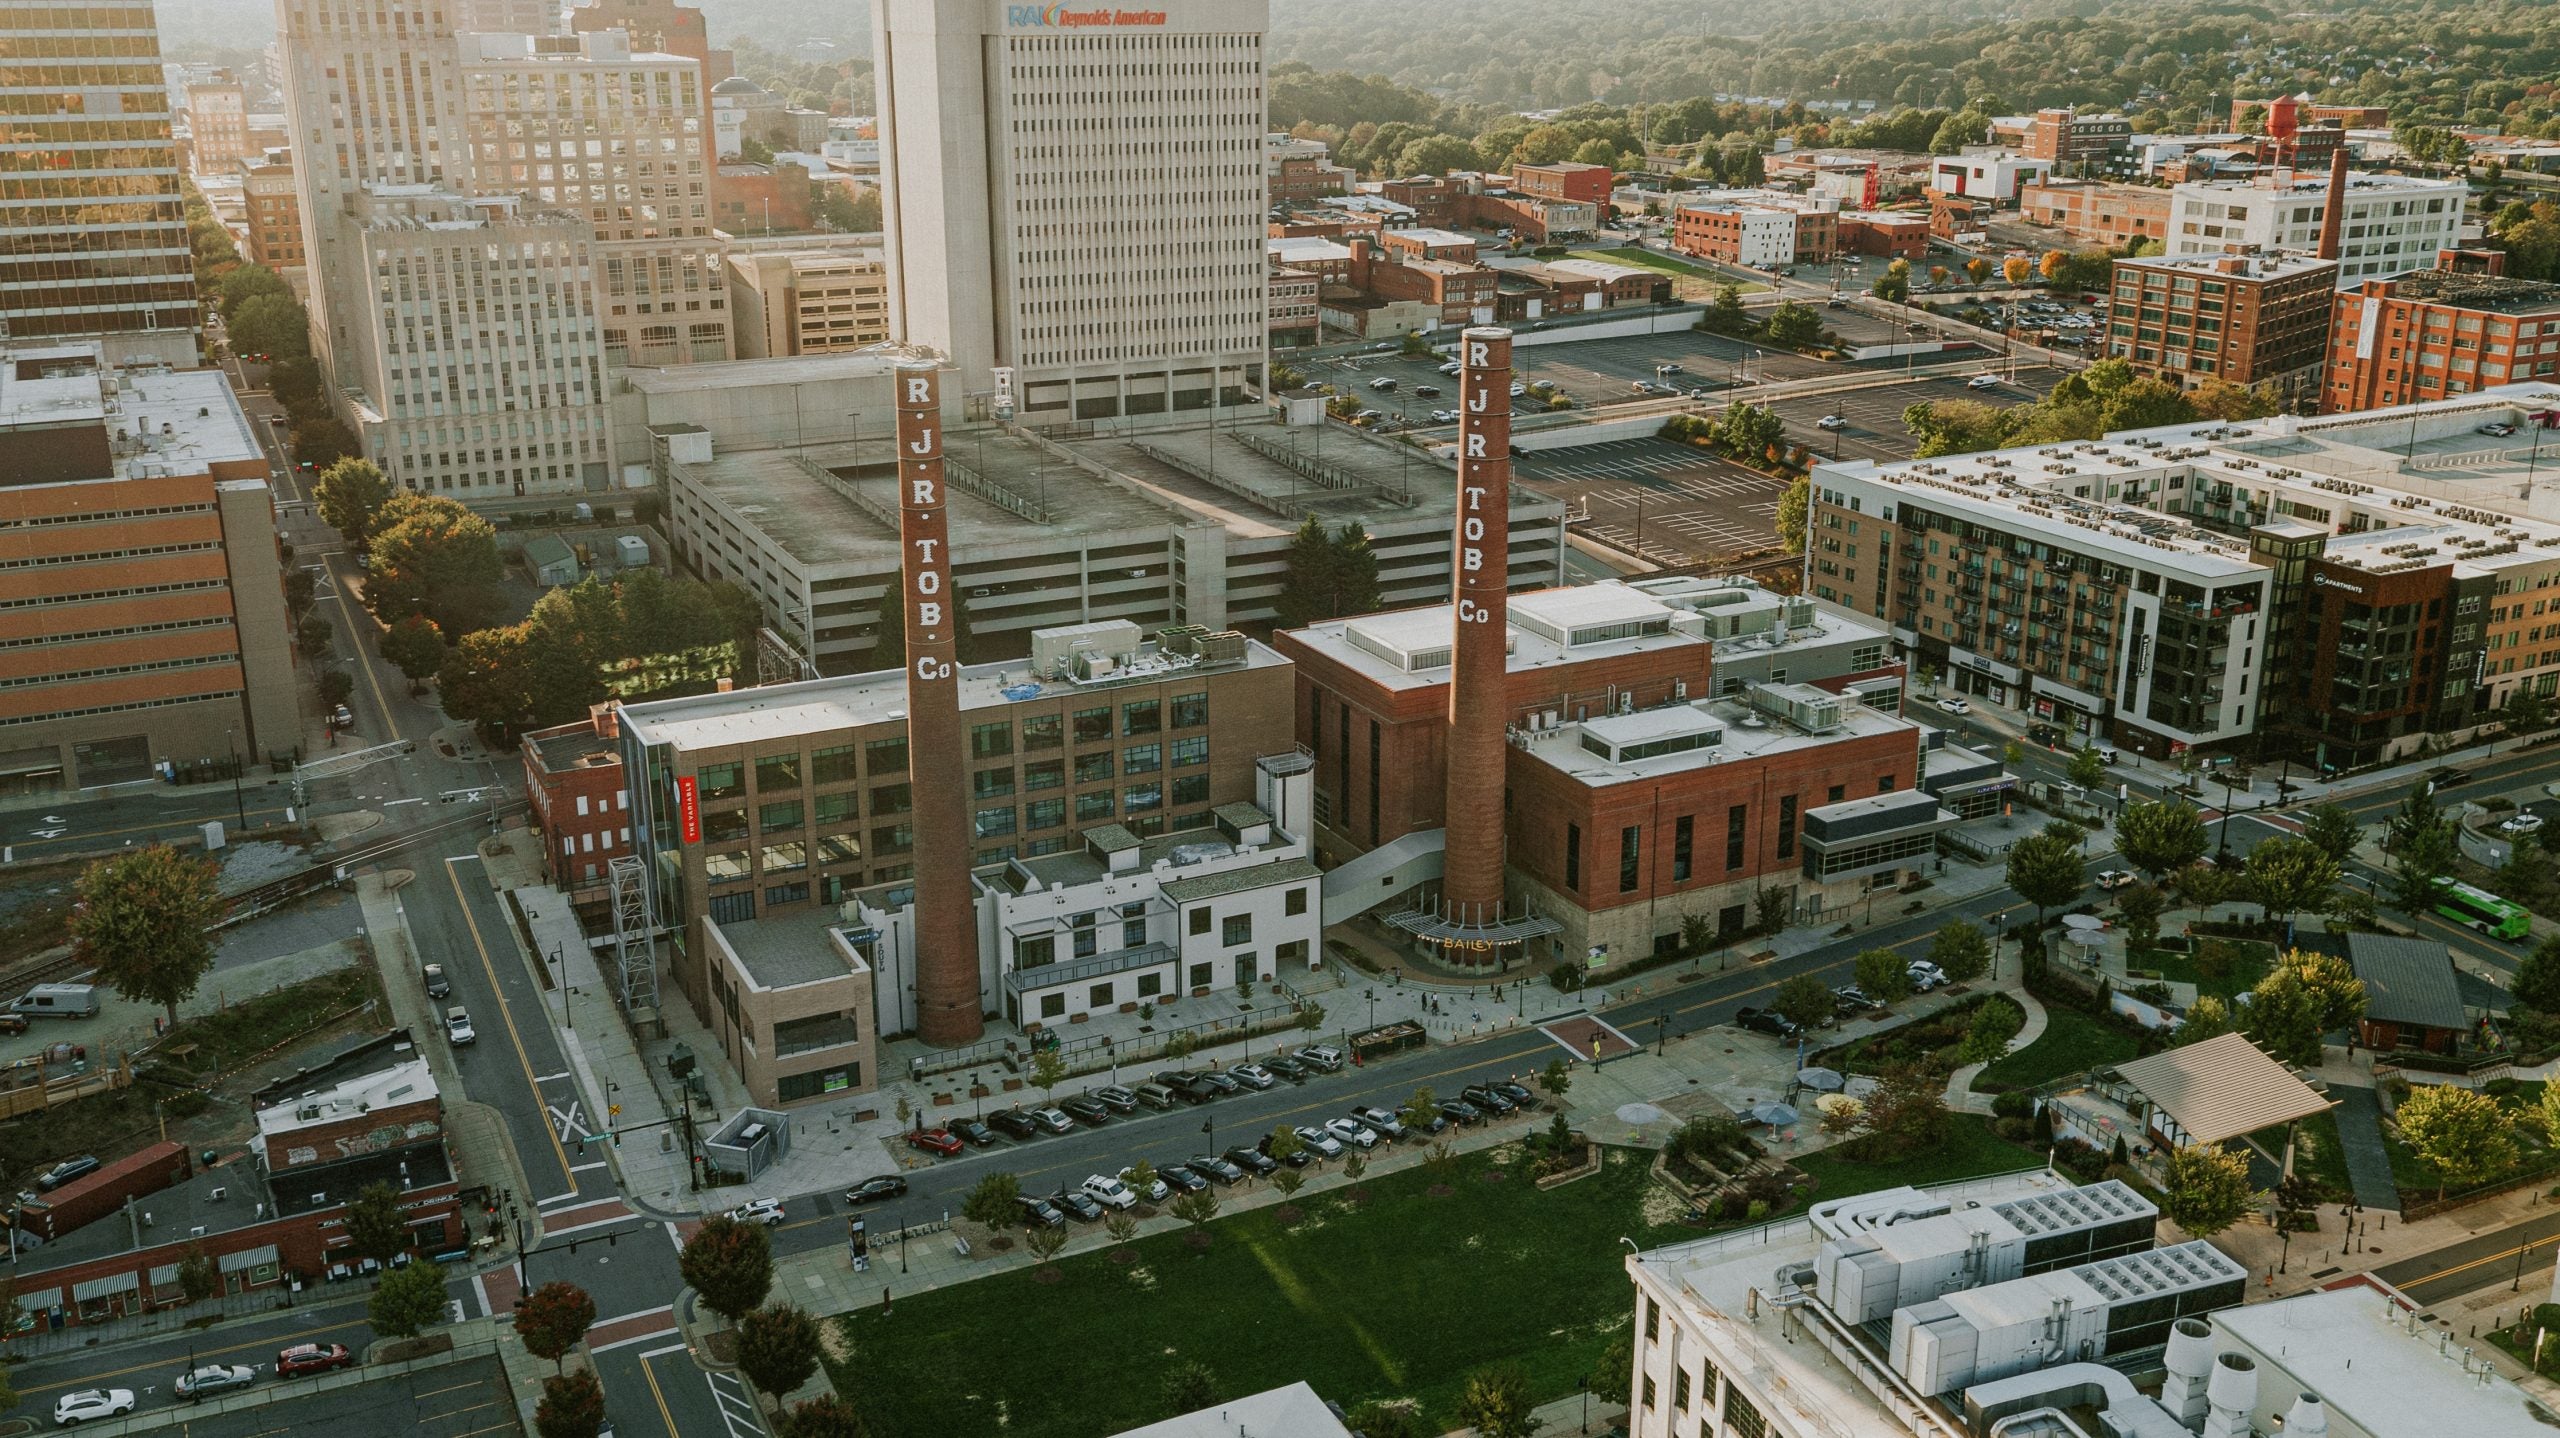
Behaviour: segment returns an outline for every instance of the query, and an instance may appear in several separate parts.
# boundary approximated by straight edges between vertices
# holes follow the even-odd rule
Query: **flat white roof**
[[[1307,263],[1349,260],[1353,253],[1348,246],[1329,238],[1312,236],[1266,239],[1266,251],[1284,263]]]
[[[1474,236],[1444,229],[1425,227],[1411,227],[1388,232],[1391,237],[1409,240],[1434,248],[1457,245],[1473,246],[1481,242]]]
[[[2332,1431],[2342,1419],[2375,1438],[2431,1438],[2445,1434],[2525,1434],[2550,1431],[2529,1396],[2504,1376],[2473,1374],[2444,1356],[2440,1329],[2421,1320],[2410,1333],[2407,1309],[2375,1288],[2356,1286],[2225,1309],[2210,1315],[2212,1325],[2294,1379],[2296,1391],[2315,1391],[2333,1412]],[[2269,1374],[2260,1374],[2260,1407],[2290,1408],[2293,1396]]]
[[[330,1123],[388,1107],[437,1098],[439,1090],[428,1063],[422,1058],[409,1060],[375,1072],[351,1078],[313,1094],[288,1098],[256,1111],[256,1119],[262,1140],[278,1137],[318,1124]]]
[[[1114,1438],[1241,1438],[1350,1438],[1350,1433],[1310,1385],[1302,1381],[1229,1401],[1118,1434]]]

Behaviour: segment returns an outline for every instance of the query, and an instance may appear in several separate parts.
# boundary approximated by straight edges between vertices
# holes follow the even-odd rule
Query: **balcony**
[[[1089,958],[1057,962],[1005,973],[1003,980],[1007,992],[1017,995],[1068,985],[1156,965],[1173,963],[1177,956],[1172,945],[1155,943],[1107,952]]]

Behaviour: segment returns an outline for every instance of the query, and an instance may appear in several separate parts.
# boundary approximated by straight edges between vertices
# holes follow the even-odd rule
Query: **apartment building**
[[[726,275],[739,359],[850,351],[889,340],[889,281],[883,256],[870,236],[857,245],[798,246],[768,250],[761,241],[733,242],[726,257]]]
[[[226,71],[220,71],[211,79],[186,85],[185,110],[188,119],[190,160],[194,171],[208,174],[229,172],[254,155],[249,143],[246,87]]]
[[[2067,238],[2109,248],[2122,248],[2141,240],[2165,242],[2170,225],[2171,195],[2167,189],[2099,180],[2047,178],[2024,183],[2019,192],[2020,218],[2057,229]]]
[[[7,536],[0,603],[0,793],[67,791],[187,773],[204,778],[235,762],[290,761],[300,750],[298,691],[266,457],[220,370],[111,369],[99,343],[0,348],[0,533]]]
[[[1607,207],[1616,174],[1610,166],[1570,162],[1551,164],[1518,164],[1512,168],[1511,183],[1521,194],[1541,200],[1562,201]]]
[[[305,263],[298,185],[289,149],[275,149],[243,165],[242,176],[248,235],[248,256],[254,263],[281,272],[300,269]]]
[[[570,36],[512,33],[463,36],[464,115],[474,194],[515,194],[529,207],[580,214],[591,222],[604,355],[615,368],[724,360],[732,356],[728,287],[711,215],[709,166],[702,152],[705,106],[699,61],[685,55],[634,49],[627,31],[603,30]]]
[[[953,357],[966,411],[991,407],[1001,366],[1017,413],[1033,424],[1169,415],[1248,403],[1267,349],[1264,237],[1267,0],[1203,0],[1175,10],[1111,10],[1109,25],[1060,24],[1055,7],[987,5],[977,0],[897,0],[874,7],[884,197],[895,334]],[[1143,153],[1163,163],[1105,166],[1098,157]]]
[[[2560,582],[2560,526],[2520,515],[2514,489],[2536,467],[2535,441],[2504,437],[2552,410],[2560,385],[2502,385],[2457,398],[2308,420],[2285,416],[2237,425],[2193,424],[2108,436],[2106,440],[1923,461],[1818,465],[1815,476],[1809,590],[1887,623],[1907,659],[1942,670],[1956,690],[2160,757],[2193,748],[2245,749],[2333,767],[2382,762],[2474,734],[2518,687],[2560,691],[2560,626],[2543,623]]]
[[[2269,385],[2287,401],[2317,394],[2326,349],[2337,262],[2300,255],[2227,254],[2116,260],[2113,265],[2108,355],[2130,362],[2138,371],[2188,385],[2210,376],[2243,386]]]
[[[2237,249],[2315,251],[2320,247],[2324,210],[2332,188],[2327,172],[2278,171],[2252,179],[2193,182],[2173,187],[2165,252],[2172,257],[2220,253]],[[2369,278],[2387,278],[2432,265],[2440,250],[2458,247],[2467,194],[2466,182],[2348,172],[2341,216],[2336,285],[2347,289]]]
[[[2453,397],[2509,382],[2551,378],[2560,368],[2560,286],[2445,268],[2426,268],[2385,280],[2367,280],[2335,296],[2335,322],[2327,332],[2327,376],[2320,400],[2323,412],[2337,413]]]
[[[1757,269],[1771,269],[1802,263],[1826,263],[1837,253],[1840,201],[1827,196],[1809,196],[1762,190],[1695,191],[1675,197],[1671,241],[1680,252]]]
[[[591,492],[607,488],[609,466],[596,260],[588,218],[565,210],[526,210],[512,196],[469,198],[437,187],[378,185],[362,194],[366,217],[350,262],[373,281],[366,309],[337,313],[350,327],[346,350],[362,392],[351,404],[365,451],[400,486],[449,495],[466,504]]]
[[[154,12],[149,5],[72,6],[0,5],[0,45],[12,58],[8,87],[12,124],[0,140],[0,166],[15,176],[0,218],[0,334],[21,345],[97,337],[109,363],[158,363],[184,367],[197,363],[198,300]]]
[[[1284,265],[1276,255],[1272,255],[1266,282],[1268,297],[1268,329],[1274,346],[1298,346],[1316,343],[1320,335],[1320,296],[1324,280],[1317,273]]]

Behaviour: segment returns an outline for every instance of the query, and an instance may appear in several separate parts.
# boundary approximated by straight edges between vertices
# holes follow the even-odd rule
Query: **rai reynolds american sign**
[[[1164,10],[1128,9],[1112,7],[1082,7],[1066,4],[1010,4],[1006,6],[1007,25],[1014,28],[1077,28],[1162,27],[1168,22]]]

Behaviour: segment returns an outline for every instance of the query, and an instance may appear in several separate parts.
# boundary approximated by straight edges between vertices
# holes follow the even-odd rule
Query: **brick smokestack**
[[[1460,434],[1453,558],[1455,611],[1446,757],[1445,850],[1442,896],[1444,917],[1462,924],[1492,924],[1502,917],[1505,883],[1503,812],[1507,702],[1507,595],[1511,404],[1511,331],[1496,326],[1464,329],[1460,342]]]
[[[2335,260],[2340,257],[2347,188],[2348,154],[2342,137],[2341,145],[2332,153],[2327,198],[2324,206],[2317,251],[2319,259]]]
[[[914,960],[919,1039],[934,1047],[973,1044],[984,1032],[970,855],[972,842],[962,776],[967,772],[959,714],[956,653],[957,617],[952,595],[939,372],[929,364],[901,363],[895,372],[897,475],[902,550],[901,591],[905,643],[909,763],[913,784]]]

